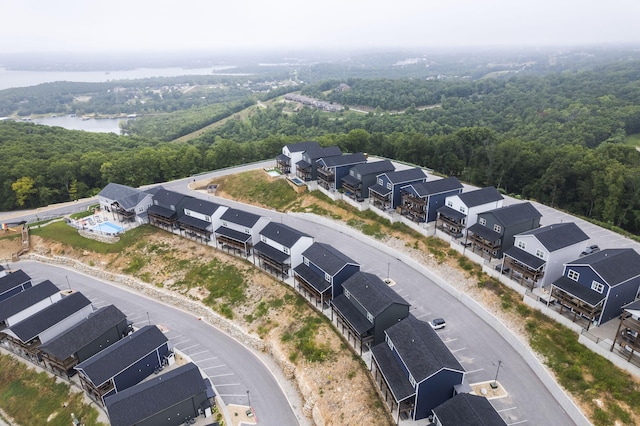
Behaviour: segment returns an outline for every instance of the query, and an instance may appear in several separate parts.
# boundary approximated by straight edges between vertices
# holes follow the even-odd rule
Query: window
[[[545,252],[542,250],[537,249],[535,255],[540,258],[544,258],[545,256]]]
[[[479,224],[483,226],[486,226],[486,219],[484,218],[479,218]]]
[[[391,340],[388,335],[385,335],[385,340],[387,343],[389,347],[392,351],[394,350],[394,346],[392,341]]]
[[[228,227],[226,226],[228,226],[226,221],[222,221],[222,226]]]
[[[250,230],[249,228],[245,228],[244,231],[246,234],[250,234]]]
[[[567,273],[567,276],[568,278],[577,282],[579,278],[580,274],[574,270],[570,269]]]
[[[502,227],[500,225],[496,224],[495,224],[493,229],[494,229],[495,232],[500,233],[502,232]]]
[[[267,238],[263,235],[260,236],[261,241],[265,243],[267,242]]]
[[[190,216],[191,216],[191,211],[189,210],[185,210],[185,215]]]
[[[210,216],[205,216],[205,221],[211,222],[211,220]]]
[[[460,206],[459,209],[460,212],[466,214],[466,208],[464,206]]]
[[[383,182],[382,178],[378,178],[378,185],[383,186]]]
[[[387,189],[391,190],[392,189],[392,185],[391,182],[388,182],[387,185]]]
[[[372,324],[374,321],[374,316],[369,312],[367,312],[367,318]]]
[[[411,385],[411,386],[415,388],[416,386],[416,382],[414,378],[410,373],[409,376],[409,381]]]
[[[591,287],[591,289],[598,292],[598,293],[602,293],[604,289],[604,285],[603,284],[596,281],[593,281]]]
[[[305,257],[304,256],[303,261],[304,265],[309,266],[309,259]]]
[[[325,281],[330,282],[331,282],[331,275],[327,273],[325,273]]]
[[[288,247],[283,246],[283,247],[282,251],[286,254],[289,254],[290,252]]]
[[[143,212],[144,208],[142,207],[138,207],[138,212]]]
[[[356,177],[358,180],[362,180],[362,176],[359,172]]]
[[[520,240],[519,242],[518,240],[517,247],[523,250],[527,249],[526,248],[526,243],[524,241]]]
[[[351,296],[349,291],[346,289],[344,289],[344,294],[347,299],[350,299],[350,295]]]
[[[446,204],[447,204],[448,207],[453,207],[453,203],[452,200],[447,200]]]

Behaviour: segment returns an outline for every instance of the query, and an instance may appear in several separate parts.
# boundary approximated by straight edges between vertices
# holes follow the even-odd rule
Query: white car
[[[435,330],[437,330],[445,327],[446,323],[444,319],[442,318],[437,318],[429,322],[430,326]]]

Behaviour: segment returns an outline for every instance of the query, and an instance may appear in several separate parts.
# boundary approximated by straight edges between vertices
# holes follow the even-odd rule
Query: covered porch
[[[462,237],[466,224],[466,214],[453,209],[447,206],[443,206],[437,210],[436,227],[441,230],[457,238]]]
[[[150,206],[147,212],[150,224],[171,231],[176,228],[177,224],[177,213],[173,210],[156,205],[152,205],[154,206]]]
[[[413,414],[415,407],[416,391],[410,384],[406,374],[402,371],[398,361],[385,343],[374,346],[371,367],[371,374],[377,389],[398,425],[400,420],[406,418],[413,419]]]
[[[234,230],[223,226],[220,226],[215,232],[216,243],[221,250],[247,257],[250,255],[253,246],[252,242],[251,235]]]
[[[342,188],[345,195],[349,196],[349,197],[358,201],[363,201],[362,188],[363,186],[361,181],[350,175],[346,175],[342,180]]]
[[[551,289],[551,295],[558,302],[554,305],[558,308],[559,313],[565,315],[574,322],[586,322],[585,327],[588,330],[592,324],[598,324],[606,300],[605,296],[564,276],[553,282]]]
[[[418,223],[422,223],[427,221],[427,206],[426,199],[418,196],[412,192],[403,190],[401,195],[402,201],[401,215],[406,217],[411,220]]]
[[[274,248],[263,242],[259,242],[254,247],[254,257],[258,257],[258,265],[263,269],[270,273],[279,277],[284,280],[289,276],[290,264],[290,255],[284,253]]]
[[[532,291],[536,287],[538,282],[544,275],[544,269],[546,261],[523,250],[517,247],[511,247],[505,252],[503,272],[510,268],[506,273],[510,278],[518,282]]]
[[[360,355],[362,355],[364,349],[368,350],[374,339],[374,327],[372,323],[356,309],[353,305],[343,294],[333,299],[331,303],[331,320],[335,322],[336,326],[348,341],[355,349],[359,349]]]
[[[197,241],[207,244],[211,239],[212,232],[210,228],[211,227],[211,223],[194,217],[185,215],[178,219],[180,234],[184,233],[184,235]]]
[[[490,259],[493,258],[497,258],[501,249],[502,239],[502,235],[495,231],[477,223],[473,225],[468,229],[466,242],[471,243],[472,252],[478,253],[483,257]]]
[[[331,284],[322,277],[315,273],[306,264],[300,264],[294,270],[294,285],[297,289],[304,297],[313,302],[316,307],[320,307],[321,310],[330,305],[332,299]]]
[[[316,172],[317,174],[317,181],[320,186],[328,190],[335,189],[335,169],[333,168],[318,167]]]
[[[392,191],[379,184],[374,184],[369,189],[369,193],[370,203],[376,207],[382,210],[387,210],[393,208],[393,203],[391,197]]]

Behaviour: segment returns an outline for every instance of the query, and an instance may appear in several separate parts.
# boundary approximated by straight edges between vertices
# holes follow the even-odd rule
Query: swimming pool
[[[305,185],[305,182],[299,178],[297,177],[291,177],[293,178],[289,178],[295,185],[300,186]]]
[[[273,170],[265,170],[265,171],[269,176],[276,177],[281,176],[281,175],[280,171],[272,169]]]
[[[98,223],[91,227],[94,231],[98,231],[103,233],[107,233],[118,234],[123,232],[124,228],[108,221],[103,221],[105,222]]]

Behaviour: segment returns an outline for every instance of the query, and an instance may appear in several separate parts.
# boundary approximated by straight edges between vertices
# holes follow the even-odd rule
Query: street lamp
[[[498,375],[500,369],[501,363],[503,361],[499,360],[498,363],[496,374],[496,375],[492,384],[491,385],[492,388],[495,389],[498,387],[497,381]]]
[[[251,407],[250,396],[250,391],[248,390],[246,391],[248,400],[248,406]]]

